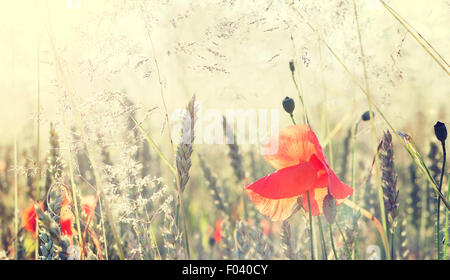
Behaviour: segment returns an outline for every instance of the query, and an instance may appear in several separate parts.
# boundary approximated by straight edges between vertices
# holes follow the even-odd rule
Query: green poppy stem
[[[329,224],[329,230],[331,245],[334,256],[336,260],[339,260],[337,255],[333,239],[332,224]]]

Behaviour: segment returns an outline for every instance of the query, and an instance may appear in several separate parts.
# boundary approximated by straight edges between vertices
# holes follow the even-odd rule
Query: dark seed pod
[[[447,131],[446,127],[444,123],[438,121],[434,126],[434,128],[435,134],[438,140],[442,142],[446,142],[445,141],[447,137]]]
[[[289,63],[289,67],[291,72],[294,72],[295,70],[294,62],[292,59]]]
[[[285,97],[285,98],[282,103],[284,109],[287,113],[292,114],[295,108],[295,103],[293,99],[289,97]]]
[[[362,114],[361,118],[363,121],[367,121],[370,120],[371,116],[370,111],[366,111],[366,112]],[[373,113],[372,113],[373,115],[375,114]]]
[[[337,208],[336,201],[333,196],[332,196],[329,194],[327,194],[324,199],[323,204],[323,211],[325,216],[327,220],[330,224],[334,223],[336,216]]]

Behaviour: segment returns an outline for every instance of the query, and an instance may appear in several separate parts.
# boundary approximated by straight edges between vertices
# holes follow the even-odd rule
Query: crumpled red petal
[[[273,199],[291,198],[299,195],[314,188],[326,187],[328,183],[325,166],[319,161],[315,155],[312,155],[311,161],[300,164],[282,169],[264,177],[246,187],[246,189],[251,190],[263,197]]]
[[[278,170],[303,163],[309,161],[312,155],[316,155],[321,161],[326,161],[320,144],[316,136],[309,126],[305,125],[294,125],[282,129],[275,135],[270,138],[268,143],[265,147],[264,154],[266,161]]]
[[[293,210],[297,203],[297,196],[289,198],[279,199],[274,199],[266,198],[253,191],[250,189],[246,189],[246,192],[255,205],[256,209],[262,214],[268,217],[273,221],[281,221],[287,219],[291,214]]]

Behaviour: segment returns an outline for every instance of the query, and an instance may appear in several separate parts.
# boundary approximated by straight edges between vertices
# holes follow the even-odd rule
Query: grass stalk
[[[436,236],[438,260],[442,259],[441,258],[441,254],[440,227],[440,209],[441,201],[438,195],[437,200],[438,198],[437,207],[436,230]],[[439,185],[439,190],[441,193],[446,163],[446,151],[445,142],[443,141],[440,143],[442,144],[443,156],[443,162],[441,170],[441,173]],[[447,195],[448,197],[448,192]]]
[[[449,237],[449,212],[450,212],[447,208],[446,210],[445,227],[445,235],[444,244],[443,259],[446,260],[447,260],[448,239]],[[449,200],[450,196],[450,182],[449,177],[450,179],[450,172],[447,176],[447,184],[448,184],[446,197],[447,201]]]
[[[449,65],[446,61],[432,46],[422,35],[418,32],[405,20],[393,9],[382,0],[379,0],[385,9],[402,25],[405,29],[418,43],[446,73],[448,75],[450,75],[450,71],[447,69]],[[442,62],[438,60],[436,56],[424,45],[427,44],[435,53],[442,61]],[[421,42],[419,38],[418,37],[422,38],[422,39],[425,43]],[[443,62],[446,66],[445,66],[441,63]],[[414,34],[415,31],[418,34]]]
[[[14,252],[14,259],[18,260],[18,249],[17,251],[18,245],[17,247],[18,239],[18,219],[19,221],[18,215],[19,211],[18,206],[18,159],[17,138],[17,134],[15,131],[14,136],[14,246],[13,244]]]
[[[124,257],[119,236],[113,220],[113,217],[107,200],[104,193],[103,188],[98,171],[97,165],[95,161],[92,157],[93,154],[92,149],[88,143],[87,137],[82,121],[81,114],[75,105],[72,91],[65,76],[65,74],[58,58],[53,38],[50,33],[50,41],[52,50],[54,57],[55,65],[58,78],[60,79],[65,89],[68,94],[72,107],[76,112],[76,118],[81,134],[83,141],[86,145],[86,151],[87,157],[91,163],[93,171],[97,189],[103,201],[107,218],[112,230],[115,242],[117,247],[118,253],[120,258],[123,259]],[[101,215],[101,219],[104,219],[103,215]]]
[[[307,113],[302,91],[301,89],[301,85],[300,83],[300,87],[297,83],[295,76],[295,71],[291,71],[291,76],[298,94],[300,102],[301,102],[303,109],[304,122],[309,126],[310,126],[310,124]]]
[[[352,255],[347,242],[344,234],[337,220],[336,218],[335,223],[340,233],[343,240],[345,250],[347,254],[350,260]]]
[[[308,190],[306,194],[307,195],[308,205],[309,220],[310,226],[309,230],[310,236],[310,243],[311,255],[311,259],[313,260],[315,259],[314,250],[314,242],[313,225],[312,216],[310,198],[310,194]]]
[[[171,133],[171,127],[169,118],[168,113],[163,86],[161,78],[161,75],[158,62],[156,58],[156,54],[153,42],[150,31],[147,30],[148,35],[153,54],[153,58],[156,69],[157,74],[160,87],[160,93],[165,113],[165,117],[168,128],[168,134],[173,158],[175,158],[176,154],[172,136]],[[178,194],[178,197],[183,224],[184,236],[187,256],[189,260],[191,255],[190,253],[189,240],[189,236],[186,219],[185,211],[183,203],[181,187],[180,180],[178,172],[176,165],[175,166],[175,175]],[[141,9],[142,13],[144,11]]]
[[[367,93],[367,98],[369,99],[371,95],[370,87],[369,87],[367,71],[366,61],[362,39],[357,8],[356,2],[357,1],[353,0],[354,12],[357,28],[357,32],[359,41],[362,64],[364,79],[365,89]],[[383,228],[386,234],[387,230],[386,214],[383,195],[383,191],[381,181],[380,162],[378,157],[375,157],[375,167],[376,185],[378,192],[379,205],[381,214]],[[373,110],[371,102],[367,102],[369,103],[370,123],[372,139],[372,147],[375,155],[377,152],[377,144],[375,126],[373,117]]]

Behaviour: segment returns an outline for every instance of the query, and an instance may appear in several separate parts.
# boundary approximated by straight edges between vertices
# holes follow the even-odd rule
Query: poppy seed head
[[[371,119],[371,116],[370,111],[366,111],[366,112],[362,114],[361,118],[363,121],[367,121]],[[372,115],[374,115],[373,112]]]
[[[290,61],[289,62],[289,67],[291,72],[294,72],[295,70],[294,61],[292,60]]]
[[[283,107],[284,109],[287,113],[292,114],[295,108],[295,103],[293,99],[289,97],[285,97],[285,98],[282,102]]]
[[[434,128],[435,134],[438,140],[442,142],[446,142],[445,141],[447,137],[447,130],[445,124],[439,121],[434,125]]]

